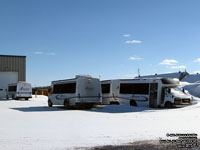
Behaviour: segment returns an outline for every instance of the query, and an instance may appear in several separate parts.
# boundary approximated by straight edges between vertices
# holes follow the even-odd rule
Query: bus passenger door
[[[158,89],[158,83],[151,83],[150,86],[150,94],[149,103],[149,107],[156,108],[157,107],[157,103]]]

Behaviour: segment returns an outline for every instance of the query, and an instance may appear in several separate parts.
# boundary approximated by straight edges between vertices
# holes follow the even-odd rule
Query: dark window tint
[[[110,84],[102,84],[101,87],[102,89],[102,93],[110,93]]]
[[[53,89],[53,93],[57,94],[58,93],[75,93],[76,91],[76,83],[69,83],[65,84],[58,84],[54,85]]]
[[[120,84],[120,93],[123,94],[148,94],[149,92],[149,84],[143,83],[141,84]]]
[[[16,92],[17,86],[9,86],[8,89],[9,92]]]

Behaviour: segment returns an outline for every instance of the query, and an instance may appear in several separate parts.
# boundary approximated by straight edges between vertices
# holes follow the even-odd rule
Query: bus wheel
[[[88,104],[84,107],[87,109],[91,109],[93,106],[93,104]]]
[[[111,103],[110,101],[110,105],[119,105],[119,102],[112,101]]]
[[[130,106],[137,106],[137,104],[135,100],[130,100]]]
[[[25,98],[25,100],[28,100],[30,98]]]
[[[165,108],[172,108],[172,103],[170,102],[166,102],[165,104]]]
[[[53,106],[53,104],[49,98],[48,102],[48,106],[51,107]]]
[[[8,95],[6,96],[7,100],[9,99]]]
[[[67,100],[64,100],[64,107],[65,109],[69,109],[70,107],[70,103],[69,99],[65,99]]]

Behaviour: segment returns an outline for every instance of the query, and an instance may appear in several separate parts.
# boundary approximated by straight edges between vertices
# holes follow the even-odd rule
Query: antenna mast
[[[140,69],[138,67],[138,77],[140,77]]]

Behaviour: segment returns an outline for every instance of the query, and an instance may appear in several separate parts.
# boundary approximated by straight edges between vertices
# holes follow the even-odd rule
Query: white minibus
[[[77,75],[76,77],[72,79],[60,80],[56,81],[52,81],[52,92],[49,97],[48,102],[48,106],[51,107],[54,105],[64,105],[65,108],[78,107],[91,107],[95,104],[100,104],[102,103],[101,88],[101,84],[99,79],[95,78],[93,78],[90,76]]]
[[[8,85],[7,98],[8,99],[10,98],[18,100],[18,99],[23,98],[26,100],[29,100],[27,99],[32,98],[32,88],[30,83],[24,82],[20,82],[16,83],[13,83]]]
[[[167,107],[165,108],[178,107],[185,106],[191,104],[192,104],[192,97],[183,89],[179,88],[179,80],[174,78],[159,78],[155,79],[126,79],[110,80],[106,80],[101,82],[102,92],[102,98],[103,104],[122,104],[136,106],[158,107]]]

